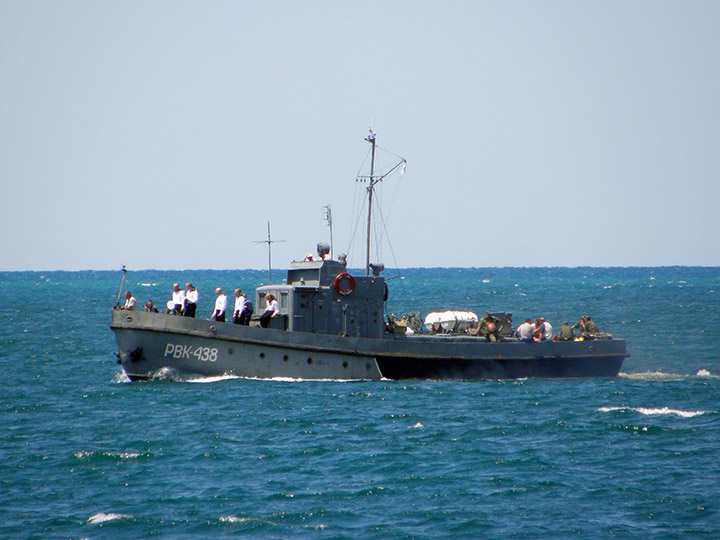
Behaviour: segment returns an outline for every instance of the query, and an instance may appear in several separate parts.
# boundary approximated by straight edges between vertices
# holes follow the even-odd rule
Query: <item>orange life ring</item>
[[[355,287],[355,280],[353,276],[346,272],[342,272],[338,274],[334,280],[334,288],[339,295],[345,296],[349,295],[354,291]],[[341,289],[341,281],[347,280],[347,287]]]

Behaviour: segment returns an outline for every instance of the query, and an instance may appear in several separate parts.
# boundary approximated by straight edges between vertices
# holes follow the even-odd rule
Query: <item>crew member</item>
[[[261,327],[266,328],[268,327],[271,318],[279,315],[279,305],[273,294],[267,294],[265,298],[267,307],[263,313],[260,317],[260,323]]]
[[[584,315],[582,316],[581,316],[580,320],[571,327],[573,330],[577,329],[581,335],[586,332],[586,316]]]
[[[136,300],[132,295],[130,291],[127,291],[125,295],[126,300],[125,304],[121,307],[121,309],[126,310],[134,310],[136,305]]]
[[[586,315],[585,331],[590,334],[595,334],[599,333],[599,329],[597,325],[594,321],[591,320],[591,317]]]
[[[148,300],[144,308],[144,311],[149,312],[158,313],[158,309],[154,306],[154,304],[152,300]]]
[[[524,321],[525,322],[518,327],[515,332],[515,336],[522,341],[531,342],[533,341],[534,326],[529,318]]]
[[[495,317],[491,315],[489,311],[486,311],[483,317],[479,322],[478,335],[483,336],[489,341],[495,342],[499,340],[499,320]]]
[[[185,301],[185,306],[183,312],[183,316],[195,318],[195,316],[199,295],[197,290],[190,281],[186,284]]]
[[[216,290],[216,295],[215,308],[213,313],[210,319],[220,322],[225,322],[225,313],[227,305],[227,297],[219,286]]]
[[[240,288],[236,288],[234,292],[235,294],[235,302],[233,316],[233,324],[242,324],[243,314],[244,308],[245,310],[246,298],[243,294]]]
[[[181,315],[183,311],[185,300],[185,293],[179,287],[179,283],[174,283],[173,286],[172,298],[173,308],[173,315]]]
[[[574,338],[573,331],[566,320],[561,325],[558,336],[558,340],[563,341],[572,341]]]
[[[242,296],[245,300],[243,308],[243,312],[241,313],[241,317],[240,324],[242,325],[249,326],[253,312],[253,306],[252,302],[248,301],[245,294],[243,292]]]
[[[537,341],[545,341],[553,339],[553,330],[552,325],[548,322],[542,317],[536,320],[535,336]]]

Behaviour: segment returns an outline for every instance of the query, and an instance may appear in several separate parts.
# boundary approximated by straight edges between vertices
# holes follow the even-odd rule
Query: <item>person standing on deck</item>
[[[498,331],[499,325],[499,320],[488,312],[487,310],[483,317],[479,322],[479,326],[477,335],[485,337],[489,341],[496,342],[500,340]]]
[[[194,318],[195,316],[199,294],[196,288],[192,285],[191,281],[186,284],[185,305],[183,312],[183,316],[190,317]]]
[[[243,310],[240,317],[240,324],[242,325],[249,326],[253,313],[253,306],[252,302],[248,301],[246,296],[243,292],[242,296],[244,300]]]
[[[219,322],[225,322],[225,313],[227,305],[227,296],[223,294],[222,290],[219,286],[216,290],[216,294],[215,309],[210,319]]]
[[[185,293],[179,287],[179,283],[174,283],[173,286],[172,298],[173,308],[172,315],[181,315],[183,311],[185,302]]]
[[[241,288],[236,288],[234,292],[235,294],[235,302],[233,316],[233,324],[242,324],[243,315],[244,309],[245,311],[246,297],[242,293]]]

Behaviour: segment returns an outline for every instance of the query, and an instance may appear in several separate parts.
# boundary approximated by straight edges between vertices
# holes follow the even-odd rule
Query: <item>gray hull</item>
[[[330,379],[497,379],[535,377],[611,377],[617,375],[627,354],[625,340],[609,339],[585,341],[528,343],[513,341],[491,343],[474,337],[417,335],[407,336],[387,334],[381,338],[340,336],[254,327],[152,313],[113,310],[111,328],[115,333],[119,348],[119,361],[130,380],[143,380],[174,373],[182,377],[203,377],[229,375],[253,378]]]

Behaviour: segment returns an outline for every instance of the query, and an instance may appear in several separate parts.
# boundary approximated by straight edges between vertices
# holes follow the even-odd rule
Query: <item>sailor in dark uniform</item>
[[[236,288],[234,292],[236,297],[234,306],[233,319],[233,324],[241,324],[243,317],[243,312],[245,307],[246,299],[242,292],[240,288]]]
[[[478,335],[484,337],[489,341],[493,341],[494,342],[499,341],[499,320],[486,311],[483,317],[479,322]]]
[[[558,338],[561,341],[572,341],[574,338],[573,330],[569,325],[567,321],[564,321],[559,329]]]
[[[592,321],[590,316],[585,316],[586,320],[585,327],[585,331],[590,334],[595,334],[599,333],[599,329],[597,325],[594,321]]]

